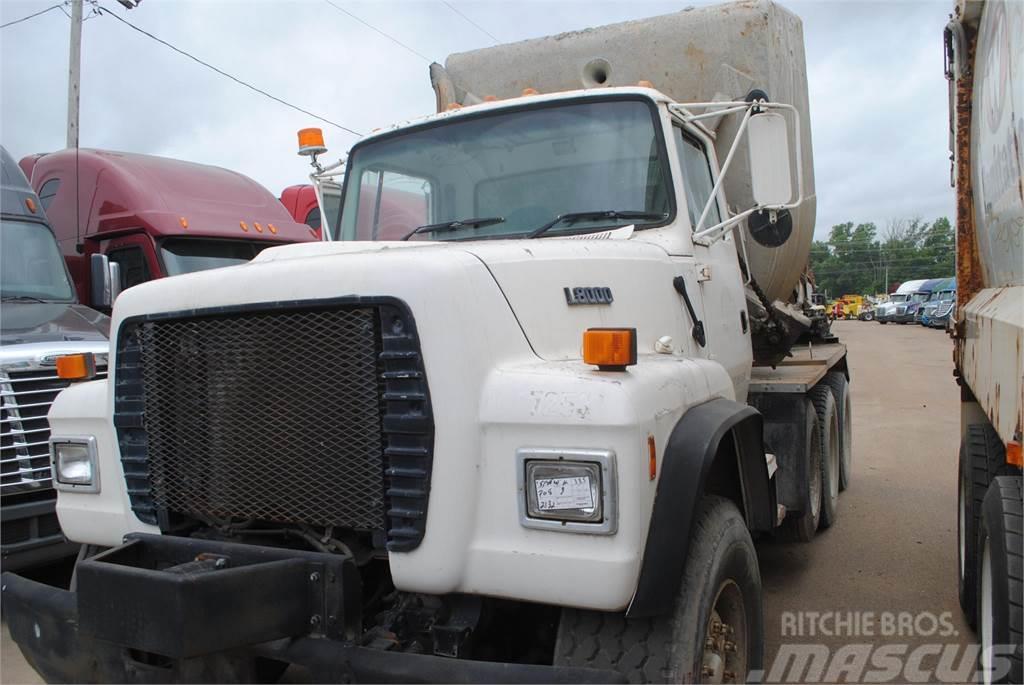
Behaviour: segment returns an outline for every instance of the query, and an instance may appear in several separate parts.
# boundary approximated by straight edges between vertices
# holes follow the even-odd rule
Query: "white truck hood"
[[[475,322],[480,332],[492,313],[473,308],[508,305],[536,355],[547,360],[580,359],[583,330],[593,327],[636,327],[640,353],[649,352],[658,338],[684,326],[682,307],[671,283],[678,271],[662,248],[640,240],[586,240],[550,238],[536,240],[509,240],[454,242],[334,242],[298,244],[267,249],[249,264],[154,281],[129,289],[118,298],[115,326],[128,316],[267,302],[360,296],[394,296],[407,301],[421,330],[429,320],[448,319],[455,308]],[[565,288],[610,288],[614,300],[608,304],[568,304]],[[496,300],[467,292],[482,289],[488,272],[504,297]]]

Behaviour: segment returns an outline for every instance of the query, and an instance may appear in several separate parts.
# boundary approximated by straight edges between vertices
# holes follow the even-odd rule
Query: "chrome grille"
[[[17,492],[35,491],[51,487],[51,472],[48,445],[50,434],[47,414],[58,393],[67,386],[68,382],[57,377],[56,371],[52,369],[19,370],[3,369],[0,373],[0,493],[7,495]],[[105,371],[97,376],[105,378]]]

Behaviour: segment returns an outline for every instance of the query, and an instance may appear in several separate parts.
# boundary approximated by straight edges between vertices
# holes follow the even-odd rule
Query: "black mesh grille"
[[[396,306],[334,306],[235,312],[180,318],[165,317],[126,323],[119,337],[115,416],[129,491],[136,514],[155,522],[157,512],[176,512],[208,519],[255,519],[375,531],[413,529],[416,544],[422,536],[429,479],[430,446],[433,430],[412,319]],[[396,521],[388,509],[393,488],[387,487],[395,467],[388,456],[396,439],[427,458],[419,465],[421,506],[400,513],[420,513],[416,520]],[[407,407],[397,416],[388,411],[396,331],[407,344],[398,356],[415,365],[421,383],[419,407]],[[417,415],[420,423],[410,423],[410,413]],[[394,417],[399,425],[387,428]]]

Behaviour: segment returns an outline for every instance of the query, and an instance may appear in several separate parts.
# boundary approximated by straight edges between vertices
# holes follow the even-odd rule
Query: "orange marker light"
[[[529,96],[536,95],[539,93],[535,88],[529,87],[522,89],[521,96]]]
[[[482,99],[486,102],[494,102],[498,100],[498,98],[494,95],[487,95]]]
[[[179,218],[179,222],[181,226],[184,230],[188,230],[189,225],[187,219],[183,216]]]
[[[262,233],[263,229],[262,225],[257,222],[254,222],[253,226],[258,233]]]
[[[647,439],[649,457],[649,461],[648,465],[649,469],[649,481],[655,481],[657,474],[657,470],[656,445],[654,435],[649,435]]]
[[[1022,444],[1018,441],[1011,441],[1006,444],[1005,456],[1007,464],[1013,465],[1019,467],[1024,467],[1024,455],[1022,455]]]
[[[88,380],[96,375],[96,367],[95,356],[90,353],[76,354],[63,356],[56,358],[56,365],[58,377],[67,380]]]
[[[451,111],[458,110],[462,108],[462,105],[458,103],[452,103],[448,104],[447,108],[447,111]]]
[[[268,228],[271,233],[276,235],[278,231],[277,227],[273,224],[268,224]]]
[[[648,88],[652,88],[653,89],[654,87],[652,82],[647,80],[641,80],[636,84],[640,87]]]
[[[298,130],[299,155],[318,155],[327,151],[322,130],[318,128],[308,128]]]
[[[585,364],[596,365],[602,371],[624,371],[626,367],[637,363],[636,328],[596,328],[585,330],[583,340],[583,356]]]
[[[246,222],[244,221],[240,221],[239,223],[240,227],[244,232],[248,232],[249,228]]]
[[[30,196],[25,199],[25,204],[27,208],[31,213],[36,214],[36,206],[35,201]]]

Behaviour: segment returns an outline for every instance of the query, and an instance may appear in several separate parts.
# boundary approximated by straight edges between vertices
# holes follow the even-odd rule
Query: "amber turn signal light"
[[[627,366],[636,365],[637,359],[636,328],[595,328],[584,331],[583,341],[583,359],[586,364],[595,365],[602,371],[624,371]]]
[[[1006,444],[1005,456],[1006,455],[1006,463],[1018,467],[1024,466],[1024,458],[1022,458],[1022,446],[1020,441],[1011,441]]]
[[[61,356],[56,359],[56,365],[58,377],[67,380],[87,380],[96,376],[96,363],[95,356],[90,353],[77,354]]]

